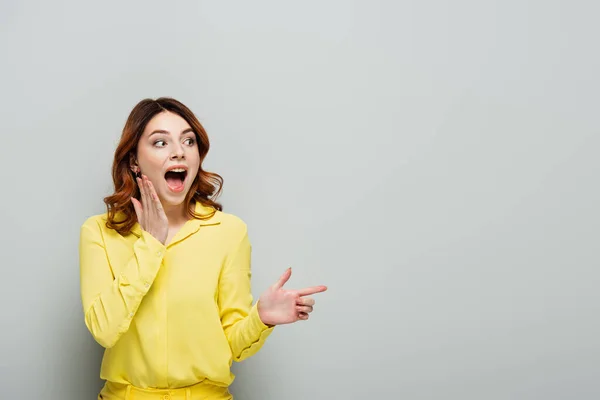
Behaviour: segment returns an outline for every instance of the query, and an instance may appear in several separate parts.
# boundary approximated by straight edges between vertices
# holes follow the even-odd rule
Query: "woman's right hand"
[[[141,178],[136,178],[140,193],[141,202],[135,198],[131,198],[139,223],[142,229],[149,233],[164,245],[167,239],[169,227],[168,220],[161,203],[151,182],[144,174]]]

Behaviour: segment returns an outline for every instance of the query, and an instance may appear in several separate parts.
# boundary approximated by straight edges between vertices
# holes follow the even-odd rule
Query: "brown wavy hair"
[[[114,193],[104,198],[108,213],[106,226],[117,231],[122,235],[128,235],[137,221],[136,213],[130,198],[140,199],[140,193],[135,179],[135,175],[130,167],[130,159],[136,156],[138,143],[149,121],[156,115],[165,111],[174,113],[184,118],[193,130],[197,140],[200,159],[200,166],[197,174],[186,197],[185,202],[188,206],[188,214],[191,218],[202,219],[210,218],[214,213],[202,216],[193,210],[197,200],[205,206],[212,207],[222,212],[222,205],[214,201],[221,194],[223,179],[220,175],[202,170],[202,165],[210,146],[207,134],[203,127],[191,110],[179,101],[168,97],[163,97],[155,99],[145,99],[139,102],[132,110],[125,124],[120,141],[115,151],[112,169],[112,176],[114,184]]]

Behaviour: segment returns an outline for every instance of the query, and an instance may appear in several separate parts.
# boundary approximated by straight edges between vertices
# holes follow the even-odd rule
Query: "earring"
[[[140,168],[138,167],[134,167],[133,170],[134,174],[137,178],[141,178]]]

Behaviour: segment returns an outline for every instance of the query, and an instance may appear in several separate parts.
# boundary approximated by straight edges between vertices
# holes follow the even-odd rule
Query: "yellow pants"
[[[98,400],[231,400],[233,398],[226,387],[221,387],[206,383],[201,383],[191,386],[173,389],[145,389],[137,388],[131,385],[120,384],[107,381],[98,396]]]

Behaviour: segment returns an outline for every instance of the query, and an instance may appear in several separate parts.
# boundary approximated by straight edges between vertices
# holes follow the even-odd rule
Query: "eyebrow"
[[[169,134],[170,132],[166,130],[154,130],[154,131],[150,133],[148,137],[149,137],[155,134]],[[181,132],[180,136],[187,133],[192,132],[193,132],[193,129],[191,128],[187,128],[189,129],[186,129]]]

